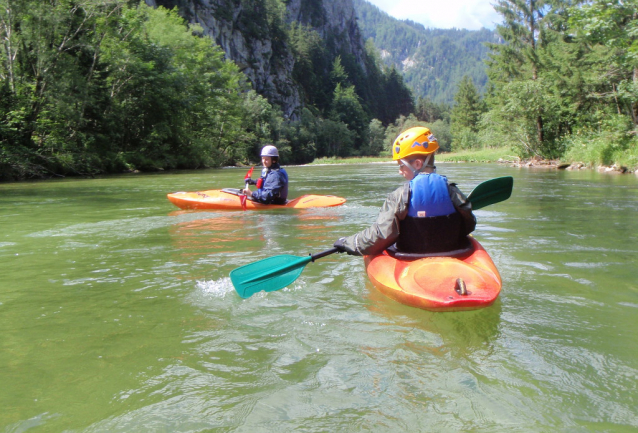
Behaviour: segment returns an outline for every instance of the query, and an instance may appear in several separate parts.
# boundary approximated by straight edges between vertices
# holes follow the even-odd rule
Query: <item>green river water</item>
[[[592,172],[534,171],[491,164],[439,164],[438,170],[468,192],[481,181],[509,174],[515,178],[513,196],[507,201],[475,211],[479,222],[474,235],[491,255],[503,278],[502,294],[493,306],[472,312],[435,313],[404,306],[380,294],[366,278],[362,258],[336,254],[309,264],[291,287],[242,300],[234,290],[227,275],[237,267],[278,254],[306,255],[328,249],[336,239],[371,225],[386,195],[402,183],[395,164],[289,167],[291,198],[308,193],[340,195],[349,200],[342,207],[302,211],[238,212],[177,210],[165,197],[168,192],[241,187],[245,168],[121,176],[96,179],[0,184],[0,432],[350,432],[367,431],[392,432],[626,432],[638,431],[638,179],[632,175],[608,175]]]

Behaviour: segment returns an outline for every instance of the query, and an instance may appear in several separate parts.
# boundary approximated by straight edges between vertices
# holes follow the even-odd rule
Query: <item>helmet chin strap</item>
[[[432,156],[432,154],[428,154],[423,164],[423,168],[428,167],[430,161]],[[436,168],[435,166],[430,166],[435,170],[436,172]]]
[[[412,167],[405,159],[400,159],[400,160],[404,165],[410,169],[414,176],[418,175],[423,169],[427,167],[431,158],[432,154],[428,154],[421,168],[422,169],[417,170]],[[437,167],[431,166],[434,170],[435,172]]]
[[[410,163],[409,163],[404,159],[400,159],[401,163],[408,168],[412,173],[414,178],[417,174],[418,174],[420,170],[417,170],[412,167]]]

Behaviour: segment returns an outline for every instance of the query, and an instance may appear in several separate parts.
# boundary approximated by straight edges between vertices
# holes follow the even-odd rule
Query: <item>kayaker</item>
[[[247,186],[243,191],[249,198],[260,203],[267,204],[285,204],[288,196],[288,173],[279,164],[279,156],[278,149],[272,145],[265,145],[261,151],[261,158],[263,167],[260,178],[256,180],[246,179]],[[247,185],[256,185],[257,191],[251,191]]]
[[[406,253],[423,253],[446,252],[468,247],[469,243],[467,235],[475,229],[476,221],[471,208],[471,204],[454,183],[449,183],[446,177],[436,174],[436,168],[434,164],[434,153],[439,147],[437,140],[427,127],[415,127],[402,132],[395,140],[392,148],[393,160],[398,162],[400,174],[408,181],[389,195],[383,205],[375,223],[370,227],[354,235],[338,239],[333,245],[341,251],[353,255],[376,255],[396,243],[396,250]]]

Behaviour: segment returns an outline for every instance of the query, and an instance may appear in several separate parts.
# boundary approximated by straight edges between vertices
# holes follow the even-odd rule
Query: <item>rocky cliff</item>
[[[201,24],[206,34],[213,38],[226,54],[227,58],[234,61],[246,75],[256,91],[266,97],[272,103],[280,106],[285,116],[292,119],[297,118],[304,104],[303,91],[293,78],[293,70],[295,61],[291,48],[285,39],[278,36],[272,24],[265,20],[267,1],[252,0],[146,0],[147,4],[152,7],[163,6],[169,8],[178,7],[180,12],[189,22]],[[326,41],[326,46],[335,56],[339,54],[348,54],[353,56],[365,71],[364,60],[364,43],[358,25],[352,0],[291,0],[285,3],[285,11],[284,26],[296,21],[314,29]],[[280,4],[282,8],[284,4],[276,0],[272,0],[270,6]]]

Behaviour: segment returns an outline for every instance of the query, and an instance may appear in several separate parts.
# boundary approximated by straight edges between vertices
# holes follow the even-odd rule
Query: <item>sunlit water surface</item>
[[[611,176],[592,172],[530,171],[495,165],[439,164],[439,170],[467,192],[484,180],[509,174],[516,179],[512,199],[475,212],[480,222],[474,234],[492,256],[504,279],[501,296],[493,306],[473,312],[435,313],[404,306],[380,294],[367,280],[361,258],[335,254],[309,264],[291,287],[243,300],[236,294],[227,275],[236,267],[279,254],[307,255],[328,249],[336,239],[364,228],[373,221],[386,195],[402,183],[394,164],[289,167],[291,197],[309,193],[340,195],[349,201],[342,207],[304,211],[234,212],[177,210],[165,197],[167,192],[239,187],[246,170],[228,169],[0,185],[0,429],[6,432],[43,431],[121,432],[144,431],[330,432],[343,431],[532,431],[636,431],[638,427],[638,181],[634,175]]]

